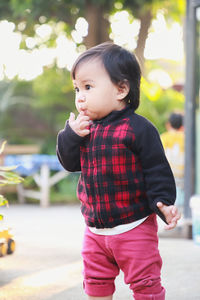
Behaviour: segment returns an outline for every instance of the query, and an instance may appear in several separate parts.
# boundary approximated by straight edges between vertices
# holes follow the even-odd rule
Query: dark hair
[[[75,75],[77,66],[84,61],[95,58],[99,58],[103,64],[106,70],[109,75],[111,80],[114,84],[118,84],[124,81],[124,82],[128,81],[130,89],[128,94],[124,100],[128,104],[135,110],[139,107],[140,91],[140,86],[141,72],[139,64],[134,54],[123,48],[115,44],[108,42],[97,45],[87,50],[78,57],[73,66],[71,72],[72,78],[75,79]]]
[[[175,129],[177,129],[181,128],[182,125],[183,127],[183,115],[180,113],[172,113],[169,118],[169,122],[171,126]]]

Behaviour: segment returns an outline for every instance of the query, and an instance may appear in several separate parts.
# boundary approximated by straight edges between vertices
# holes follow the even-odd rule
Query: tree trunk
[[[89,48],[98,44],[109,40],[109,25],[110,25],[109,21],[105,17],[106,12],[104,7],[100,5],[95,5],[92,1],[88,0],[86,2],[86,12],[85,17],[89,25],[88,32],[88,34],[84,41],[87,48]]]
[[[151,11],[147,10],[149,11],[143,12],[145,13],[138,17],[139,18],[141,23],[138,37],[137,46],[135,50],[135,53],[140,63],[140,68],[141,66],[142,73],[144,73],[144,60],[145,62],[144,56],[144,52],[146,40],[148,36],[149,27],[150,27],[152,19],[152,16]]]

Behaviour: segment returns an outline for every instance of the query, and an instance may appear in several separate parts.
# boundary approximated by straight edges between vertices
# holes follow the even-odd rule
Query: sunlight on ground
[[[23,286],[32,287],[42,287],[50,285],[58,284],[59,285],[63,284],[66,282],[68,288],[74,286],[78,283],[82,281],[82,277],[81,273],[82,267],[82,263],[81,261],[77,261],[77,262],[66,265],[48,270],[37,272],[37,273],[30,276],[26,277],[21,280]]]
[[[82,262],[80,261],[73,262],[75,263],[66,264],[62,266],[41,271],[15,279],[11,282],[1,287],[1,299],[4,299],[4,296],[8,297],[9,295],[9,300],[24,299],[28,299],[27,297],[31,296],[38,293],[42,297],[43,293],[45,296],[48,289],[48,295],[53,295],[72,288],[76,286],[82,282]]]

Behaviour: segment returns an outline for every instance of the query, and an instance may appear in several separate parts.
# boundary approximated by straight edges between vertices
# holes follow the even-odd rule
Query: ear
[[[120,81],[117,85],[118,92],[117,90],[117,92],[118,100],[122,100],[128,95],[130,88],[130,86],[128,80],[122,80],[124,81]]]

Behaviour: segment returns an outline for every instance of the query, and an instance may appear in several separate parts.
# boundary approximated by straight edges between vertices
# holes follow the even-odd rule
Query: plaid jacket
[[[132,222],[149,215],[155,211],[164,221],[164,217],[155,204],[160,201],[167,205],[174,204],[176,196],[175,184],[174,179],[163,149],[158,132],[155,128],[149,121],[133,112],[128,106],[121,111],[115,111],[110,114],[101,120],[93,122],[88,136],[83,138],[75,134],[67,122],[65,128],[58,133],[57,154],[59,159],[64,168],[70,171],[81,171],[81,175],[79,181],[77,191],[78,197],[82,203],[81,210],[88,226],[99,228],[111,228],[118,225]]]

